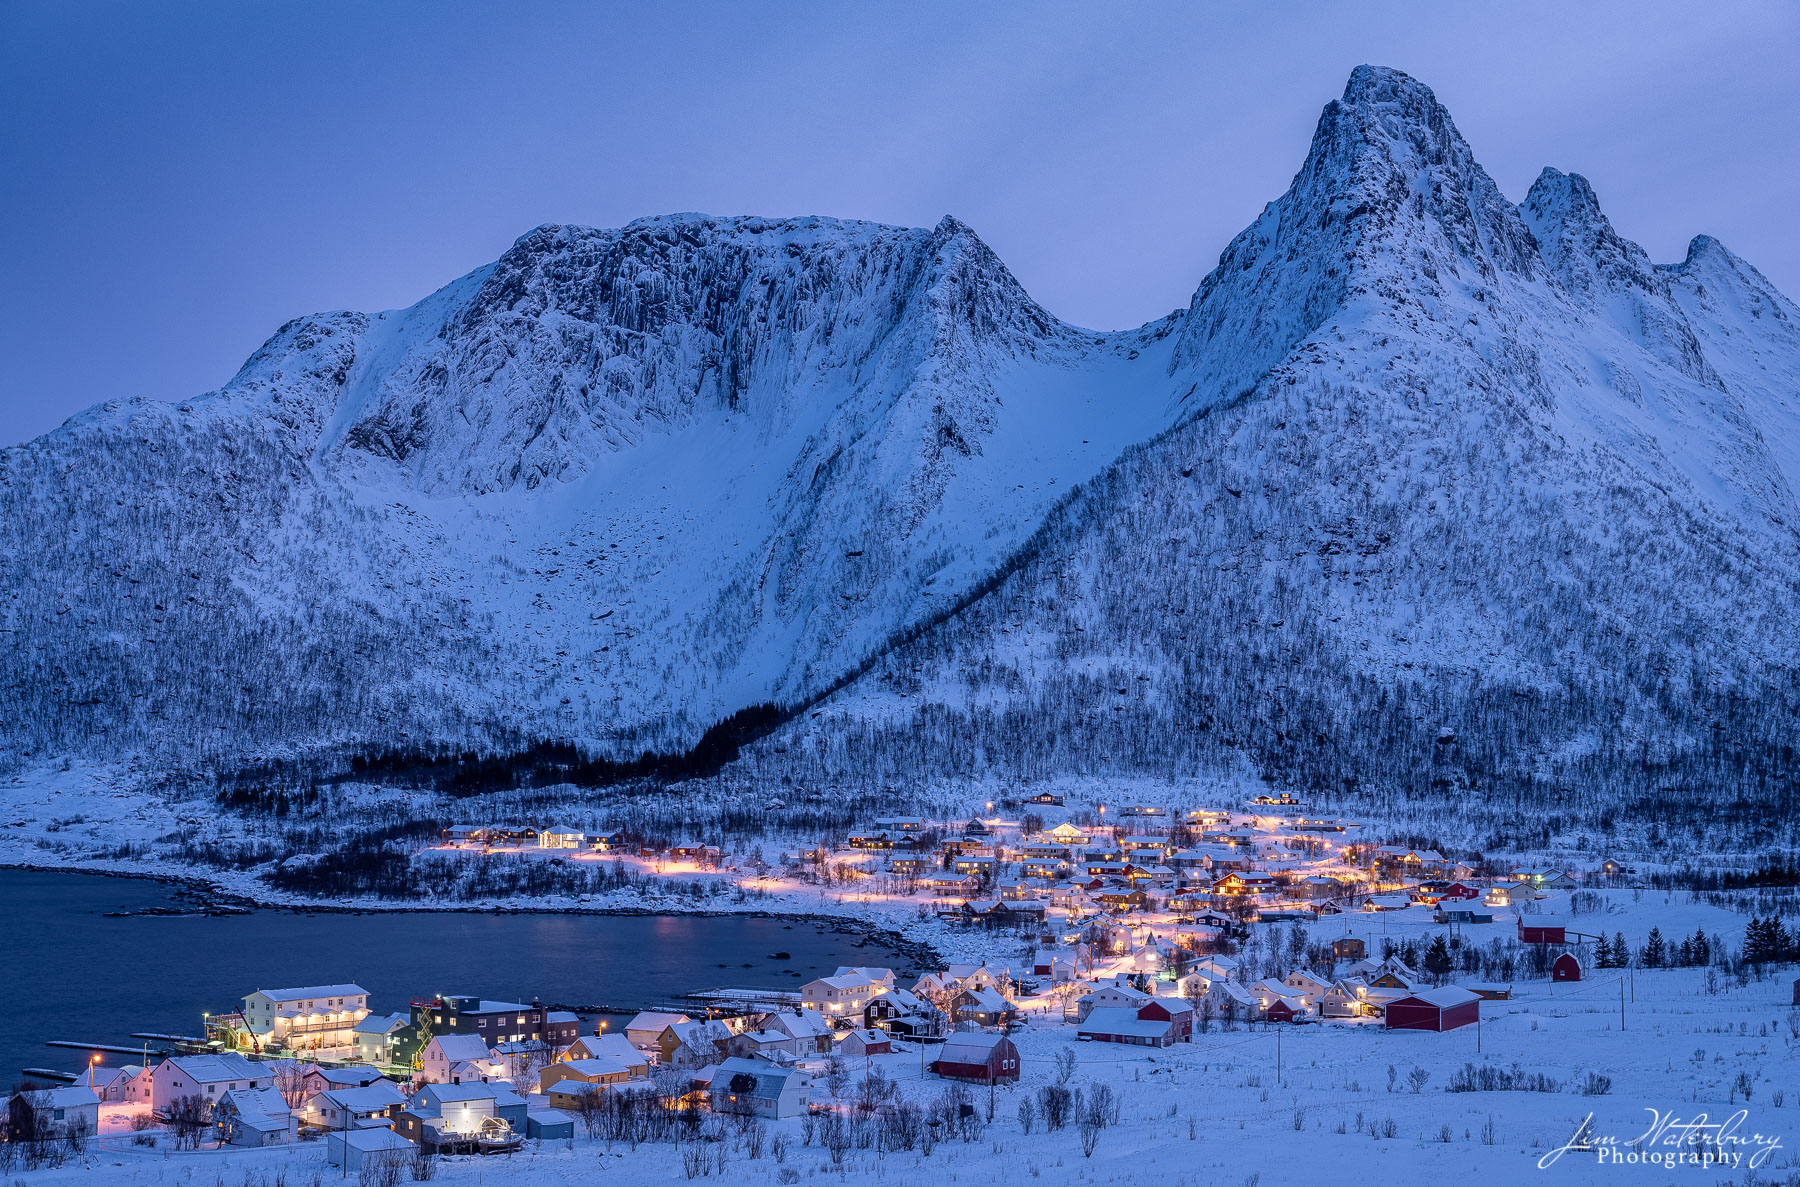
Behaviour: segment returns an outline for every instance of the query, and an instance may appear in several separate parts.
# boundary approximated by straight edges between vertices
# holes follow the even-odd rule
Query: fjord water
[[[131,1032],[200,1034],[203,1012],[234,1008],[252,990],[353,981],[369,991],[374,1012],[404,1011],[409,997],[446,993],[515,1000],[636,1007],[714,985],[793,988],[844,963],[912,967],[885,947],[803,921],[747,917],[413,911],[358,914],[263,910],[240,915],[131,915],[108,918],[108,913],[183,907],[175,888],[152,880],[0,868],[0,898],[8,914],[0,962],[0,1086],[11,1088],[25,1066],[78,1070],[86,1054],[42,1045],[51,1038],[135,1046]],[[106,1064],[137,1061],[109,1053]]]

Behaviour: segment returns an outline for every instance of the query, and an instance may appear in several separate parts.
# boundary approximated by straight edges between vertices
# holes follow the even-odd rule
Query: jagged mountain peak
[[[1606,216],[1590,183],[1581,175],[1546,167],[1534,182],[1519,210],[1533,233],[1545,263],[1573,297],[1591,299],[1627,287],[1664,297],[1668,285],[1640,246],[1618,234]]]
[[[1358,300],[1432,317],[1458,284],[1488,285],[1503,277],[1528,282],[1542,269],[1531,233],[1479,163],[1430,89],[1397,69],[1364,65],[1354,70],[1342,97],[1324,106],[1305,160],[1286,192],[1229,245],[1190,303],[1173,365],[1193,372],[1192,385],[1178,399],[1192,411],[1242,394],[1340,309]]]

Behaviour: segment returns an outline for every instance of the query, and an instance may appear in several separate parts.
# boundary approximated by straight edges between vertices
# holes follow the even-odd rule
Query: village
[[[808,1150],[820,1125],[879,1123],[910,1107],[933,1136],[879,1138],[928,1152],[951,1131],[994,1124],[1001,1091],[1025,1134],[1064,1126],[1050,1117],[1113,1099],[1113,1087],[1062,1097],[1078,1065],[1132,1068],[1132,1083],[1196,1062],[1228,1068],[1255,1052],[1244,1086],[1258,1096],[1349,1040],[1363,1063],[1387,1066],[1387,1091],[1436,1081],[1447,1092],[1536,1081],[1600,1096],[1611,1091],[1606,1062],[1626,1057],[1628,1018],[1676,985],[1684,997],[1762,996],[1761,1037],[1779,1042],[1789,1072],[1800,1035],[1800,980],[1778,973],[1794,956],[1794,938],[1778,916],[1744,925],[1722,909],[1646,912],[1633,868],[1607,858],[1584,870],[1471,864],[1428,849],[1376,842],[1357,823],[1310,817],[1293,796],[1260,796],[1237,811],[1098,807],[1079,824],[1048,794],[955,822],[886,817],[831,844],[805,844],[769,863],[693,843],[656,847],[618,831],[546,826],[451,826],[432,848],[465,858],[630,863],[656,878],[719,878],[764,894],[816,893],[928,929],[958,955],[912,978],[887,967],[850,966],[784,987],[708,987],[620,1018],[558,1005],[443,993],[412,998],[396,1011],[351,983],[250,991],[237,1006],[199,1014],[199,1034],[156,1036],[157,1052],[96,1051],[81,1074],[15,1094],[15,1112],[30,1110],[35,1141],[0,1144],[8,1170],[90,1165],[95,1157],[286,1151],[379,1183],[493,1155],[535,1157],[632,1135],[728,1141],[767,1123],[780,1150],[796,1125]],[[1569,1054],[1530,1040],[1547,1014],[1604,1018],[1608,1040],[1565,1077],[1520,1068]],[[1728,1096],[1749,1101],[1757,1074],[1738,1070]],[[907,1079],[933,1094],[908,1104]]]

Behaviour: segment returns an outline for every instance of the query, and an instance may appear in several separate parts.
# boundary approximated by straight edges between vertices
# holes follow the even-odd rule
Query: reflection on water
[[[259,989],[354,981],[369,991],[375,1012],[402,1011],[411,996],[457,993],[501,999],[634,1007],[717,985],[793,987],[844,964],[908,966],[883,946],[805,923],[748,917],[632,916],[434,912],[343,914],[263,910],[247,914],[107,917],[107,913],[182,906],[173,889],[150,880],[0,869],[0,898],[8,917],[0,956],[0,1084],[11,1086],[24,1066],[80,1068],[82,1052],[43,1047],[49,1038],[135,1046],[130,1032],[199,1034],[202,1012],[238,1007],[244,994]]]

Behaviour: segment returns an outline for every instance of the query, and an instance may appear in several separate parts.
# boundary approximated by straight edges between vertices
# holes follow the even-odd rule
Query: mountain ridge
[[[1113,756],[1055,750],[1071,771],[1243,762],[1287,778],[1408,780],[1314,704],[1316,756],[1302,759],[1248,721],[1276,703],[1268,655],[1286,649],[1322,705],[1437,698],[1443,716],[1489,713],[1493,737],[1464,754],[1459,782],[1565,778],[1617,712],[1662,760],[1713,744],[1691,718],[1722,689],[1754,689],[1777,721],[1793,668],[1800,316],[1763,277],[1704,235],[1677,264],[1657,265],[1611,227],[1585,179],[1548,168],[1517,207],[1500,194],[1429,89],[1398,71],[1362,66],[1325,110],[1294,183],[1227,247],[1186,308],[1137,330],[1096,333],[1063,324],[1035,303],[979,238],[952,218],[927,231],[836,220],[658,216],[610,232],[550,224],[409,310],[299,318],[280,329],[218,394],[164,409],[108,404],[0,457],[0,491],[16,560],[57,521],[73,522],[101,551],[54,547],[13,572],[2,760],[13,767],[86,748],[228,765],[257,753],[516,748],[560,738],[604,757],[685,750],[717,723],[760,704],[823,706],[757,761],[832,779],[862,778],[841,752],[851,739],[928,766],[909,732],[946,730],[941,768],[1005,770],[1021,719],[1077,740],[1092,713],[1137,723]],[[1490,707],[1523,689],[1566,707],[1568,728],[1518,724]],[[1693,666],[1692,691],[1675,691],[1639,670],[1660,648]],[[1094,707],[1094,689],[1120,680],[1161,690],[1156,704]],[[1205,702],[1237,741],[1196,740],[1189,714]],[[1004,605],[1048,652],[1020,648],[994,617]],[[229,658],[212,667],[181,651],[204,637]],[[1019,765],[1043,774],[1055,764],[1024,744]],[[82,470],[135,501],[66,479]]]

